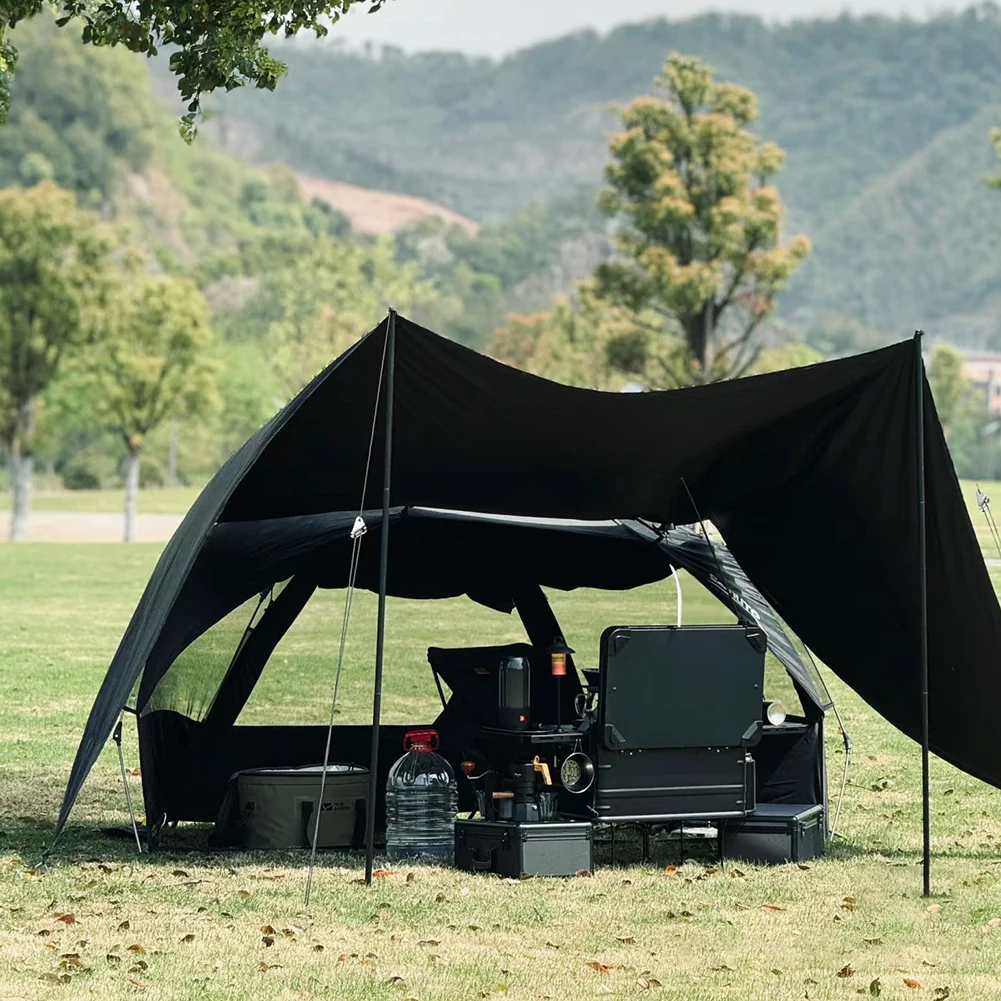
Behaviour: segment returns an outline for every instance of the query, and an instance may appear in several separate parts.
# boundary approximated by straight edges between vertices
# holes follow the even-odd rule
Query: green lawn
[[[47,482],[45,486],[36,488],[33,497],[33,508],[38,511],[48,511],[94,513],[121,513],[124,502],[123,491],[111,489],[71,491],[50,486]],[[144,489],[140,492],[138,505],[140,513],[185,513],[200,492],[200,486],[180,486]],[[976,507],[976,482],[971,480],[962,480],[961,488],[976,531],[988,556],[999,557],[991,538],[986,520]],[[1001,482],[985,481],[979,484],[997,505],[996,517],[1001,525]],[[0,490],[0,510],[9,509],[11,502],[10,491]]]
[[[126,842],[101,838],[98,827],[126,820],[114,746],[106,748],[76,808],[62,852],[45,873],[32,871],[47,840],[87,710],[160,549],[154,545],[30,545],[0,546],[0,998],[298,999],[333,998],[463,1001],[476,998],[561,999],[655,996],[678,1001],[885,998],[1001,999],[1001,794],[935,760],[932,773],[935,900],[920,898],[919,750],[834,679],[828,677],[856,746],[839,838],[826,858],[808,866],[667,869],[677,861],[673,848],[657,844],[653,863],[601,866],[591,879],[507,881],[432,867],[401,866],[370,889],[358,885],[359,859],[323,856],[309,915],[301,913],[305,871],[302,853],[236,856],[176,851],[138,860]],[[427,646],[520,639],[518,621],[463,601],[390,603],[385,718],[405,723],[433,713],[436,698],[423,655]],[[342,596],[334,592],[314,601],[278,651],[244,715],[250,721],[326,722]],[[629,593],[555,593],[551,599],[582,664],[594,663],[599,633],[609,623],[674,621],[674,587],[668,583]],[[356,604],[339,720],[368,719],[375,608],[370,594]],[[727,621],[719,608],[690,581],[685,592],[686,621]],[[843,759],[833,720],[828,744],[832,790],[837,790]],[[134,730],[126,738],[129,765],[136,765]]]
[[[111,489],[89,490],[69,490],[51,487],[43,487],[35,490],[32,497],[34,511],[45,511],[96,513],[121,513],[124,506],[124,491]],[[192,504],[200,491],[200,487],[179,486],[143,489],[139,494],[138,507],[140,513],[161,514],[183,514]],[[5,510],[11,507],[11,493],[0,489],[0,508]]]

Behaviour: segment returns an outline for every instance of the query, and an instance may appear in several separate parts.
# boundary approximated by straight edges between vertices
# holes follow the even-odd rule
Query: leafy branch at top
[[[287,68],[270,54],[263,44],[266,35],[291,37],[307,29],[320,38],[328,33],[328,24],[337,22],[358,0],[301,0],[269,3],[256,0],[233,0],[225,4],[202,0],[62,0],[54,5],[60,27],[72,22],[81,25],[83,41],[99,46],[121,46],[152,57],[165,45],[173,48],[169,58],[170,70],[177,76],[179,92],[187,107],[181,121],[181,134],[190,141],[196,131],[204,95],[220,89],[230,90],[249,84],[272,91]],[[17,53],[6,34],[8,29],[43,10],[43,0],[0,0],[0,122],[9,108],[9,84]],[[385,0],[378,0],[369,7],[370,13],[380,9]]]

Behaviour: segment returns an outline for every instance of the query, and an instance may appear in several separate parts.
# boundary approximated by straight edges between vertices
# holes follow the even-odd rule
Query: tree
[[[236,0],[223,4],[200,0],[141,0],[132,4],[115,0],[57,0],[58,26],[80,23],[84,41],[99,46],[120,46],[153,57],[161,46],[171,45],[170,69],[178,78],[178,90],[188,109],[182,120],[182,130],[189,136],[193,135],[201,108],[201,96],[217,89],[231,90],[249,83],[272,91],[287,68],[261,44],[267,34],[292,37],[302,30],[312,30],[318,38],[328,34],[326,19],[336,22],[357,0],[280,0],[270,3],[259,0]],[[0,8],[0,122],[9,106],[9,82],[17,54],[6,35],[19,21],[38,15],[45,6],[44,0],[7,0]],[[369,12],[378,10],[385,0],[375,0]]]
[[[963,371],[963,357],[955,348],[942,344],[934,344],[931,350],[927,376],[939,418],[945,433],[948,437],[960,422],[969,418],[973,392],[972,384]]]
[[[344,351],[380,320],[390,305],[405,313],[417,304],[433,302],[436,294],[430,283],[420,279],[416,262],[398,263],[392,238],[381,239],[373,246],[345,243],[321,237],[283,268],[261,277],[261,289],[250,307],[256,314],[252,322],[264,323],[266,352],[284,400],[290,399],[327,364]]]
[[[998,158],[1001,159],[1001,127],[992,127],[989,132],[989,136],[991,143]],[[987,175],[983,180],[988,187],[996,189],[1001,189],[1001,175]]]
[[[600,206],[623,223],[616,240],[620,256],[597,267],[596,288],[599,295],[634,312],[653,333],[678,333],[686,343],[686,381],[707,382],[739,375],[751,368],[758,352],[753,336],[774,309],[776,296],[808,253],[808,241],[800,235],[784,246],[780,243],[783,207],[777,190],[768,181],[781,169],[784,154],[776,145],[761,141],[748,130],[757,117],[756,98],[747,88],[714,81],[713,70],[695,58],[671,55],[657,83],[664,96],[638,98],[623,110],[624,131],[613,136]]]
[[[134,541],[141,454],[148,435],[168,419],[205,416],[217,407],[216,365],[210,354],[213,340],[207,305],[194,284],[186,279],[143,275],[120,290],[114,300],[105,334],[87,365],[102,419],[120,437],[125,450],[125,542]]]
[[[37,400],[56,375],[65,356],[88,338],[108,285],[112,235],[93,214],[78,209],[72,195],[48,181],[28,190],[13,188],[0,191],[0,396],[6,399],[7,420],[0,421],[14,479],[11,539],[25,539],[32,483]]]
[[[551,311],[525,315],[513,314],[495,332],[486,353],[513,366],[565,384],[594,389],[616,391],[631,382],[647,387],[660,384],[663,367],[671,367],[670,353],[672,339],[664,337],[656,347],[668,350],[657,354],[648,343],[649,334],[628,311],[613,306],[596,296],[591,282],[582,282],[571,297],[557,299]]]
[[[978,388],[964,372],[963,356],[954,348],[944,344],[934,344],[931,349],[927,365],[927,378],[953,461],[960,476],[981,476],[996,463],[997,443],[991,428],[987,406],[988,401],[982,387]]]
[[[592,284],[584,281],[572,297],[558,300],[551,311],[532,314],[513,314],[495,332],[486,352],[497,360],[565,384],[608,391],[620,391],[630,386],[646,390],[659,388],[666,382],[679,383],[685,362],[685,345],[677,338],[662,336],[655,337],[629,313],[595,296]],[[822,360],[822,355],[807,343],[791,342],[762,351],[748,373],[755,375],[814,364]]]

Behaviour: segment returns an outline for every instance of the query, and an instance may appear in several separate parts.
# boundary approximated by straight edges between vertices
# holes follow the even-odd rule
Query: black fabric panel
[[[840,421],[887,371],[914,370],[910,344],[819,365],[703,387],[649,394],[602,393],[559,385],[498,363],[400,318],[397,327],[393,503],[546,517],[595,519],[637,517],[682,525],[697,520],[679,480],[684,476],[698,503],[716,510],[732,508],[760,484],[794,474],[803,449],[786,447],[786,434],[809,443],[836,430]],[[349,360],[331,371],[278,431],[233,492],[220,520],[236,521],[355,509],[367,450],[371,403],[381,360],[381,336],[361,343]],[[365,505],[375,509],[381,501],[381,472],[373,466]],[[770,455],[749,454],[746,445],[759,437],[771,444]],[[374,455],[381,455],[383,431],[379,419]],[[883,418],[899,416],[887,408]]]
[[[234,725],[257,683],[272,652],[316,590],[315,582],[297,576],[290,581],[253,627],[237,651],[204,722],[209,726],[225,727]]]
[[[297,575],[315,580],[322,560],[340,559],[343,579],[347,580],[350,546],[338,545],[348,539],[355,514],[341,513],[298,520],[293,528],[281,523],[240,526],[216,525],[207,535],[183,588],[168,611],[164,624],[147,654],[145,665],[123,665],[137,676],[143,672],[136,707],[143,710],[160,679],[181,652],[210,627],[243,602],[278,582]]]
[[[755,764],[756,797],[758,803],[816,804],[825,802],[820,778],[821,730],[819,723],[809,724],[805,731],[765,730],[762,739],[751,751]]]

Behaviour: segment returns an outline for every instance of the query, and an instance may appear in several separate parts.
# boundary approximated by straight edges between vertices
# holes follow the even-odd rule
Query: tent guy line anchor
[[[350,620],[361,546],[363,531],[356,534],[352,532],[353,541],[349,574],[346,590],[342,625],[331,706],[320,786],[318,794],[310,850],[310,857],[303,906],[304,911],[308,910],[311,894],[319,832],[331,748],[333,729],[345,650],[347,633]],[[363,521],[359,515],[357,521]]]

